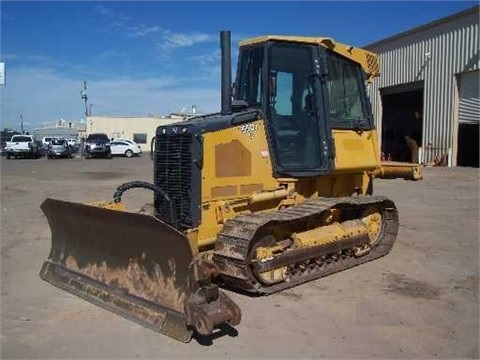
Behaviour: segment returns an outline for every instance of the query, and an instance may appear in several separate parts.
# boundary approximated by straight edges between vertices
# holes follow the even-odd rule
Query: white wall
[[[147,134],[146,143],[140,145],[143,151],[150,151],[150,143],[156,132],[156,128],[161,125],[165,125],[181,121],[184,119],[180,117],[165,118],[149,117],[108,117],[92,116],[87,118],[87,123],[86,134],[97,133],[106,133],[111,138],[115,138],[119,137],[134,140],[134,134]]]

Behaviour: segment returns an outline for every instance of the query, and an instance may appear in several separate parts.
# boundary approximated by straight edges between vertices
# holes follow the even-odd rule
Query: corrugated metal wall
[[[380,134],[381,131],[382,108],[380,90],[384,88],[424,80],[423,139],[422,147],[426,162],[430,160],[435,156],[447,153],[450,148],[454,152],[452,157],[454,166],[456,158],[458,94],[456,75],[465,72],[479,69],[479,6],[466,11],[376,43],[365,48],[380,55],[380,77],[375,79],[369,90],[375,121]]]

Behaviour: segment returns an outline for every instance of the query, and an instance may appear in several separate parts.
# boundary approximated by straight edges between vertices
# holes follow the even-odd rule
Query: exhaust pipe
[[[232,102],[231,85],[232,81],[231,68],[231,35],[230,31],[221,31],[220,34],[221,56],[221,115],[227,115],[232,114]]]

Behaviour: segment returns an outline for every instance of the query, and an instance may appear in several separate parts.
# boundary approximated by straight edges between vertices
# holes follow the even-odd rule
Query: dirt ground
[[[123,182],[134,180],[152,181],[152,163],[145,153],[141,158],[104,160],[86,160],[79,158],[68,160],[1,160],[1,358],[131,358],[415,358],[479,358],[479,169],[457,168],[425,168],[423,181],[377,180],[374,193],[389,196],[398,206],[400,217],[399,237],[390,254],[376,261],[266,297],[253,297],[228,291],[228,295],[242,308],[243,320],[236,330],[210,341],[193,340],[186,345],[142,327],[56,288],[40,279],[38,273],[49,252],[50,232],[46,219],[40,209],[41,202],[47,197],[85,203],[110,198],[116,186]],[[135,190],[123,196],[133,211],[152,199],[149,191]]]

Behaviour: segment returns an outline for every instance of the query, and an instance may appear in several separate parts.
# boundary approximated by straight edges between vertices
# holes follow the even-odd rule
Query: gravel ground
[[[1,160],[1,358],[206,358],[479,358],[479,170],[466,168],[425,168],[423,181],[376,180],[374,193],[389,196],[399,208],[400,224],[398,240],[390,254],[373,262],[266,297],[253,297],[228,291],[228,295],[242,308],[243,320],[236,330],[210,341],[193,339],[188,345],[181,343],[147,329],[88,303],[41,280],[38,273],[49,252],[51,231],[39,206],[46,197],[85,203],[110,198],[116,186],[125,181],[137,180],[152,181],[152,166],[147,153],[140,158],[104,160],[65,159]],[[133,211],[152,200],[149,191],[134,190],[123,197]]]

